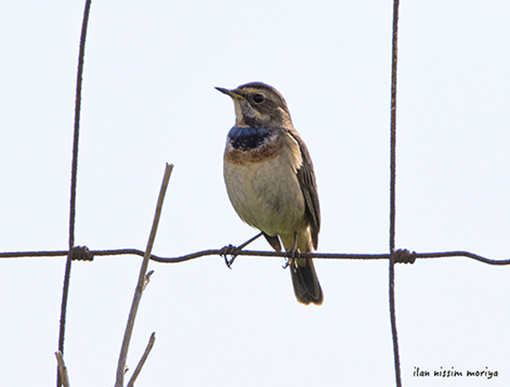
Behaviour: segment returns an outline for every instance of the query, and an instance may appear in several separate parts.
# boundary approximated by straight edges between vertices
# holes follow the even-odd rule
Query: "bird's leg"
[[[282,267],[285,269],[292,263],[294,259],[299,258],[300,253],[299,252],[297,246],[298,241],[297,238],[297,232],[295,232],[294,235],[294,243],[292,248],[289,252],[290,256]]]
[[[231,244],[228,245],[224,247],[220,250],[220,256],[222,256],[225,260],[226,265],[230,269],[235,259],[241,250],[248,245],[261,236],[263,233],[261,232],[241,245],[237,247],[236,247]],[[228,257],[228,255],[232,256],[232,257],[229,261]]]

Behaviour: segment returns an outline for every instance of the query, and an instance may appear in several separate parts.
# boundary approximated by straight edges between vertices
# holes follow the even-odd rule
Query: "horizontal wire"
[[[410,252],[406,250],[398,250],[394,253],[397,254],[396,263],[412,263],[417,259],[445,258],[450,257],[461,257],[470,258],[480,262],[492,265],[510,265],[510,259],[494,259],[488,258],[466,251],[425,252],[423,253]],[[391,254],[355,254],[333,253],[301,253],[299,257],[306,258],[332,259],[368,260],[389,259]],[[221,255],[223,249],[209,249],[177,257],[163,257],[151,255],[150,259],[157,262],[164,263],[175,263],[182,262],[206,256]],[[6,252],[0,253],[0,258],[47,257],[68,256],[69,250],[59,250],[57,251],[36,251]],[[140,250],[131,248],[123,249],[95,250],[87,250],[88,258],[75,258],[78,260],[91,260],[93,256],[137,255],[144,257],[144,252]],[[244,250],[237,253],[237,255],[242,256],[277,257],[286,258],[290,257],[289,253],[283,252]],[[77,247],[77,249],[84,250],[84,247]]]

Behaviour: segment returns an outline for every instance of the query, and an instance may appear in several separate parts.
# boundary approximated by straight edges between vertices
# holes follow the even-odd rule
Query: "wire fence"
[[[224,255],[225,249],[210,249],[176,257],[162,257],[151,254],[166,189],[173,166],[167,164],[150,237],[145,251],[130,248],[99,250],[90,250],[85,246],[75,246],[75,229],[79,136],[82,84],[86,36],[91,4],[91,0],[86,0],[81,32],[76,90],[73,147],[72,155],[71,190],[69,212],[69,250],[1,252],[0,258],[53,257],[67,257],[62,292],[57,359],[57,387],[70,385],[64,360],[66,317],[72,264],[74,260],[92,261],[95,256],[137,255],[144,257],[130,314],[128,320],[118,364],[116,387],[124,387],[125,364],[133,326],[141,296],[153,272],[147,272],[148,260],[164,263],[177,263],[214,255]],[[402,386],[396,317],[395,292],[395,263],[413,263],[418,259],[430,259],[462,257],[491,265],[510,265],[510,259],[492,259],[467,251],[421,252],[411,252],[407,250],[397,250],[395,246],[396,228],[396,174],[397,170],[396,153],[397,133],[396,129],[397,93],[398,34],[399,0],[394,0],[393,9],[391,90],[390,153],[390,210],[389,253],[375,254],[307,253],[301,253],[302,258],[364,260],[389,260],[388,286],[396,387]],[[146,348],[128,384],[132,386],[140,372],[155,342],[155,334],[152,333]],[[282,253],[266,251],[242,250],[235,254],[242,256],[273,257],[290,257],[289,253]]]

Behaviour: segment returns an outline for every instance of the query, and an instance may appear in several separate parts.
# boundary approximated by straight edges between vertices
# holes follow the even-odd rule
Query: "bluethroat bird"
[[[259,229],[269,243],[277,252],[281,251],[280,240],[286,251],[292,253],[288,265],[290,269],[294,291],[298,301],[304,304],[322,304],[323,295],[311,258],[299,258],[299,252],[308,253],[317,248],[320,225],[320,211],[315,176],[311,159],[305,144],[293,126],[287,105],[282,95],[271,86],[257,82],[242,85],[233,90],[216,87],[219,91],[230,96],[234,101],[236,120],[228,135],[224,157],[224,177],[230,201],[240,218],[249,225]]]

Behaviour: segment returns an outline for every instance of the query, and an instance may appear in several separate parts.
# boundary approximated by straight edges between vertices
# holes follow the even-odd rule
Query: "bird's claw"
[[[300,258],[300,252],[297,248],[293,248],[289,253],[290,253],[290,259],[296,259]]]
[[[292,262],[296,259],[300,258],[300,253],[298,249],[296,248],[294,248],[289,251],[288,252],[289,256],[290,257],[286,258],[286,263],[283,265],[282,266],[283,269],[285,269],[290,266]]]
[[[224,247],[220,250],[220,256],[224,257],[225,263],[229,269],[232,269],[232,265],[239,252],[238,248],[230,244]],[[233,258],[229,259],[228,259],[229,254]]]
[[[236,257],[237,256],[231,256],[233,257],[229,260],[226,255],[225,257],[224,255],[225,263],[229,269],[232,269],[232,264],[233,264]]]

